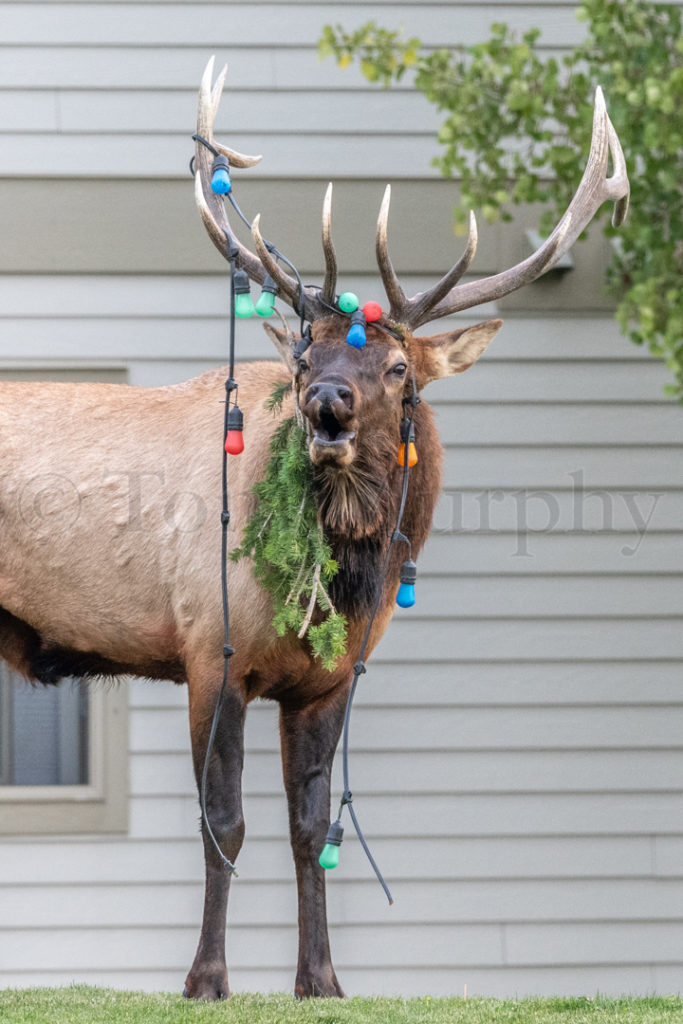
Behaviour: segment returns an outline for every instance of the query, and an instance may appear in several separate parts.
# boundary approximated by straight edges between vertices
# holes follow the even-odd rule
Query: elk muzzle
[[[312,426],[312,439],[310,445],[310,456],[314,464],[333,463],[343,467],[349,465],[353,459],[356,434],[355,397],[353,389],[343,382],[323,381],[311,385],[305,392],[302,412]]]

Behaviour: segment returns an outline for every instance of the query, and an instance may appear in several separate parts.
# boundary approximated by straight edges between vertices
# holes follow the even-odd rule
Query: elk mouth
[[[353,445],[356,435],[354,430],[346,429],[339,421],[331,409],[324,409],[319,412],[316,423],[313,427],[310,448],[310,456],[314,464],[318,465],[325,462],[332,462],[342,465],[348,465],[353,459]]]

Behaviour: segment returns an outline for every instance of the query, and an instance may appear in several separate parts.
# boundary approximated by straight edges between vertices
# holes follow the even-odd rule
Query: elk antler
[[[260,234],[258,215],[251,228],[258,256],[240,242],[231,228],[222,197],[213,193],[211,186],[213,157],[210,149],[197,138],[195,152],[195,200],[210,238],[224,257],[228,257],[229,242],[238,252],[239,264],[253,281],[262,284],[267,273],[278,283],[283,297],[295,310],[299,310],[299,281],[285,272]],[[226,64],[212,87],[212,83],[215,57],[211,57],[202,76],[199,94],[197,121],[197,134],[216,150],[228,158],[231,165],[241,168],[252,167],[261,160],[261,156],[249,156],[241,154],[217,142],[213,136],[214,125],[227,71]],[[336,261],[332,244],[330,227],[331,205],[331,187],[329,185],[323,210],[323,242],[326,264],[326,275],[322,293],[310,286],[303,289],[304,316],[309,322],[327,312],[323,300],[333,301],[336,282]]]
[[[615,227],[623,223],[628,210],[629,186],[624,155],[617,135],[608,116],[602,91],[599,86],[596,90],[591,144],[587,165],[578,188],[565,213],[550,236],[530,257],[508,270],[479,280],[462,284],[456,284],[468,267],[476,251],[477,233],[474,215],[470,212],[469,237],[465,253],[450,271],[430,290],[407,299],[401,287],[387,251],[387,224],[391,187],[386,190],[378,218],[376,246],[378,264],[390,306],[391,318],[413,329],[432,320],[499,298],[535,280],[554,266],[581,234],[603,202],[609,199],[616,201],[612,221]],[[606,177],[610,152],[614,171],[611,177]]]
[[[314,303],[310,320],[316,315],[321,316],[327,311],[324,304],[334,306],[337,274],[336,256],[331,235],[331,217],[332,183],[329,183],[324,200],[322,220],[322,240],[326,266],[326,272],[323,287],[320,293],[312,289],[305,290]],[[298,289],[297,283],[283,271],[271,253],[260,232],[260,215],[257,215],[252,225],[252,235],[257,253],[268,273],[278,284],[281,290],[288,295],[295,308],[297,307]]]

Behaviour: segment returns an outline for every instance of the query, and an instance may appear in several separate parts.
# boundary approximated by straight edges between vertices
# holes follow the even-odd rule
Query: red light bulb
[[[227,454],[234,455],[241,454],[244,450],[244,445],[243,432],[240,430],[230,430],[227,434],[225,444],[225,450]]]
[[[362,312],[364,313],[366,321],[370,323],[380,319],[382,315],[382,309],[379,303],[372,301],[365,304],[362,308]]]
[[[244,448],[243,429],[243,416],[239,407],[235,405],[228,410],[227,430],[225,442],[225,452],[231,455],[237,455],[243,452]]]

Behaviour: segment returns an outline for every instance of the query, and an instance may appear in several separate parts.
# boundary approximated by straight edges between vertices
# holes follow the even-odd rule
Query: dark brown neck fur
[[[390,451],[373,451],[372,456],[359,454],[358,479],[354,479],[356,460],[350,471],[326,470],[316,472],[314,479],[325,532],[340,570],[330,585],[330,596],[337,610],[352,618],[365,617],[371,611],[378,581],[391,536],[396,526],[404,472],[396,458],[399,441],[398,436]],[[429,534],[433,513],[441,488],[442,447],[434,424],[432,410],[422,401],[416,410],[414,419],[418,462],[410,471],[409,486],[401,531],[411,542],[410,552],[405,544],[395,544],[385,584],[382,605],[391,598],[396,588],[401,564],[410,557],[416,560]],[[343,495],[335,494],[335,486],[344,488]]]

